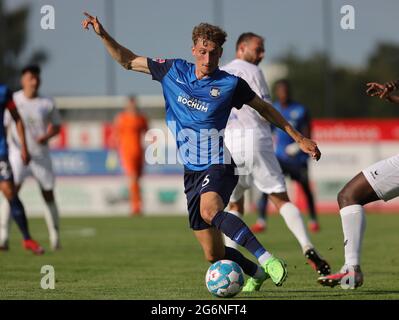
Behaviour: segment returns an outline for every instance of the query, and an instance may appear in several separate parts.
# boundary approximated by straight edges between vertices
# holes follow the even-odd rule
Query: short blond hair
[[[216,44],[221,47],[222,47],[226,40],[227,34],[226,32],[219,27],[206,23],[200,23],[200,24],[194,27],[192,34],[192,40],[194,44],[195,45],[200,38],[205,40],[214,42]]]

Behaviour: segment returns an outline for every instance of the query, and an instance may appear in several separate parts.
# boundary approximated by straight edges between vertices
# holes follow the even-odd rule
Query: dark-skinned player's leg
[[[363,206],[368,203],[379,200],[378,196],[362,172],[361,172],[345,185],[339,193],[337,198],[340,210],[344,239],[345,263],[340,272],[324,277],[320,277],[318,281],[321,285],[331,286],[342,285],[343,280],[348,279],[349,283],[348,286],[355,288],[363,285],[363,275],[360,268],[361,247],[366,225],[365,215]]]
[[[379,200],[378,196],[365,177],[363,173],[358,173],[351,181],[347,183],[339,193],[337,198],[340,209],[352,205],[359,205],[363,206],[369,203]]]

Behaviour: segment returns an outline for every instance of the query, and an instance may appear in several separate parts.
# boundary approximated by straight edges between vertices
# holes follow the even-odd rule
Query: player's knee
[[[356,200],[353,195],[349,188],[344,187],[338,194],[337,196],[337,200],[340,208],[342,208],[351,205],[356,204]]]
[[[217,211],[211,208],[202,208],[200,212],[202,218],[207,224],[211,225],[211,223],[213,219],[217,212]]]
[[[9,201],[11,201],[14,197],[15,199],[16,194],[16,190],[14,188],[11,183],[4,183],[2,189],[3,194],[5,198]]]

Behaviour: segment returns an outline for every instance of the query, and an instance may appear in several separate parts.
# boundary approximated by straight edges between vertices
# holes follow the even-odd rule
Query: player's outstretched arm
[[[293,138],[294,141],[298,144],[302,151],[310,155],[314,160],[319,160],[321,156],[321,153],[317,146],[315,142],[305,137],[299,132],[289,124],[289,123],[273,106],[256,95],[251,101],[246,103],[257,111],[267,120],[284,131]]]
[[[138,56],[128,49],[124,47],[114,40],[107,32],[99,21],[97,17],[92,16],[86,12],[83,14],[87,17],[82,22],[83,28],[88,30],[90,25],[97,35],[100,36],[107,50],[114,60],[115,60],[120,64],[126,69],[141,72],[150,74],[147,62],[147,58],[142,56]]]
[[[397,95],[389,95],[386,97],[386,101],[387,100],[390,102],[394,103],[399,104],[399,96]]]

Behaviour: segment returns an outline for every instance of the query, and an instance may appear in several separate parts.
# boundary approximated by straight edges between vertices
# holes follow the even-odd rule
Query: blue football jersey
[[[8,156],[8,150],[6,132],[4,125],[4,115],[5,109],[9,106],[12,101],[12,96],[11,92],[6,85],[0,84],[0,138],[0,158],[3,158]]]
[[[188,170],[199,171],[207,169],[212,164],[232,163],[231,157],[223,142],[224,132],[232,107],[239,108],[254,98],[255,94],[244,80],[219,69],[215,70],[210,76],[198,80],[195,74],[195,65],[182,59],[166,60],[156,60],[148,59],[148,66],[153,78],[161,83],[165,102],[167,124],[176,140],[180,160]]]
[[[306,108],[302,105],[298,103],[294,102],[290,102],[288,106],[283,108],[278,101],[272,104],[283,116],[297,131],[302,132],[304,127],[310,125],[310,121],[309,114]],[[296,163],[304,163],[307,161],[309,156],[305,153],[300,150],[295,156],[291,156],[286,153],[286,147],[290,144],[295,142],[288,134],[281,130],[276,130],[276,156],[281,160],[295,164]]]

